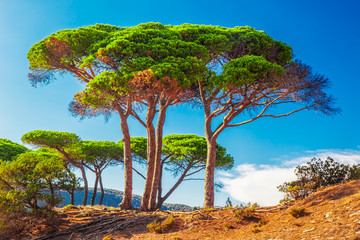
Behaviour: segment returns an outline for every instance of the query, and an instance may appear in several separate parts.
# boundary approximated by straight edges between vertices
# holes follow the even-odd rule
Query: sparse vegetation
[[[296,167],[295,172],[297,180],[289,182],[286,182],[278,187],[279,191],[286,193],[286,197],[282,201],[281,203],[288,203],[292,200],[296,200],[303,199],[315,192],[321,187],[326,187],[332,185],[341,183],[346,181],[355,180],[360,178],[360,165],[354,165],[352,166],[344,164],[340,164],[329,157],[324,161],[320,159],[313,158],[309,163]]]
[[[255,209],[259,207],[260,206],[256,203],[253,204],[249,203],[248,202],[247,206],[241,208],[234,213],[234,217],[241,219],[249,220],[249,219],[253,218],[255,213]]]
[[[232,208],[233,207],[231,199],[228,197],[226,202],[225,203],[225,208]]]
[[[267,224],[269,222],[266,220],[260,220],[258,224],[255,226],[260,227],[261,227]]]
[[[304,216],[306,212],[305,213],[305,208],[303,207],[299,207],[301,208],[294,208],[290,209],[289,214],[294,217],[297,218],[302,217]]]
[[[227,229],[235,229],[235,227],[233,225],[226,223],[225,222],[224,227]]]
[[[71,205],[67,205],[62,209],[65,210],[74,210],[79,209],[79,208],[75,206],[70,204]]]
[[[105,236],[102,240],[111,240],[115,237],[112,235],[107,235],[109,236]]]
[[[162,221],[157,220],[147,225],[147,227],[150,232],[157,233],[164,233],[170,230],[172,226],[173,226],[175,222],[175,219],[172,215]]]

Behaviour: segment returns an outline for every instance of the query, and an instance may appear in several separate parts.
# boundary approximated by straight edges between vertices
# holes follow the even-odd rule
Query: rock
[[[311,228],[311,229],[304,230],[303,233],[309,232],[315,230],[315,228]]]

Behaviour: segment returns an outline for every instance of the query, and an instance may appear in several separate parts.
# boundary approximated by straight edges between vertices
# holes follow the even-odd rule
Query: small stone
[[[349,218],[350,217],[357,215],[360,215],[360,211],[356,212],[351,214],[349,214]]]
[[[303,233],[309,232],[315,230],[315,228],[311,228],[311,229],[304,230]]]
[[[327,212],[325,216],[326,218],[330,217],[331,214],[332,216],[332,212],[328,212],[328,214]]]

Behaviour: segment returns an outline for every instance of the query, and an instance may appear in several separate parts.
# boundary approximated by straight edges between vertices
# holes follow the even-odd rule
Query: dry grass
[[[120,230],[115,230],[104,235],[99,235],[98,240],[111,235],[112,239],[143,239],[166,240],[185,239],[189,240],[208,239],[218,240],[223,239],[233,240],[238,239],[248,240],[283,239],[291,240],[306,239],[360,239],[360,180],[323,189],[311,195],[307,199],[296,202],[288,209],[270,207],[251,210],[243,210],[234,214],[241,209],[237,208],[203,210],[185,213],[175,212],[143,212],[135,210],[129,211],[99,207],[78,207],[78,209],[58,210],[62,216],[62,223],[57,225],[58,229],[63,229],[80,224],[89,223],[98,219],[112,216],[125,219],[138,218],[139,216],[148,217],[148,221],[129,226]],[[26,231],[27,235],[23,234],[21,239],[29,239],[51,230],[49,227],[45,227],[45,223],[25,222],[13,222],[13,231]],[[167,219],[169,223],[157,221],[161,224],[171,226],[170,232],[166,226],[160,230],[164,234],[152,233],[145,227],[156,219]],[[301,214],[302,208],[306,209],[304,216],[295,218],[289,214],[290,209],[297,209]],[[251,216],[251,220],[245,220],[244,215]],[[72,239],[82,239],[74,235]]]

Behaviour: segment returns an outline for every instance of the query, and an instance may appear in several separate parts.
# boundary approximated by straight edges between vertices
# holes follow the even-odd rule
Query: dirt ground
[[[343,239],[360,240],[360,181],[353,181],[344,184],[328,187],[313,194],[304,200],[297,202],[290,206],[278,206],[263,208],[258,208],[247,218],[233,216],[238,208],[220,209],[212,209],[190,212],[141,212],[136,210],[122,211],[114,208],[94,207],[77,207],[73,209],[59,209],[62,219],[52,230],[45,226],[41,226],[28,230],[23,239],[53,239],[57,240],[68,239],[87,239],[104,239],[108,240],[115,239],[152,239],[157,240],[166,239],[175,240],[208,239],[240,239],[293,240],[309,239],[313,240],[332,239],[336,240]],[[168,232],[161,234],[149,232],[146,226],[153,221],[165,219],[171,215],[175,218],[175,223]],[[304,208],[305,212],[304,216],[296,218],[289,214],[290,210]]]

